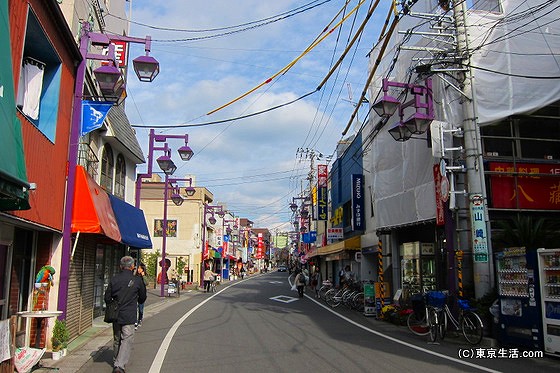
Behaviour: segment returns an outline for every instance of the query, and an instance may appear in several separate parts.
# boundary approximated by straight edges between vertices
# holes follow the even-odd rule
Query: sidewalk
[[[69,344],[67,355],[61,359],[56,361],[51,359],[51,354],[47,351],[37,366],[33,371],[41,373],[56,371],[63,373],[74,373],[80,370],[88,361],[111,347],[105,347],[111,342],[113,337],[111,324],[105,323],[102,316],[93,320],[93,325],[84,333],[75,339]],[[159,286],[155,289],[151,288],[147,289],[147,297],[144,314],[145,319],[150,317],[161,310],[175,303],[188,298],[199,291],[193,287],[187,290],[181,290],[179,297],[166,295],[163,299],[160,295],[161,291]]]

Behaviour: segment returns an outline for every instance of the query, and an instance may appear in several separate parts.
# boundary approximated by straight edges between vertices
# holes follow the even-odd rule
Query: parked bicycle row
[[[409,330],[417,336],[428,336],[430,341],[435,343],[437,339],[443,340],[449,330],[462,334],[467,342],[472,345],[477,345],[482,341],[484,328],[482,320],[470,305],[469,300],[450,297],[448,291],[430,291],[424,294],[416,294],[411,297],[411,308],[406,310],[407,316],[406,323]],[[329,280],[322,282],[321,287],[316,290],[316,297],[326,302],[329,306],[334,308],[342,305],[360,312],[364,312],[364,296],[363,287],[364,283],[348,282],[339,287],[335,287]]]

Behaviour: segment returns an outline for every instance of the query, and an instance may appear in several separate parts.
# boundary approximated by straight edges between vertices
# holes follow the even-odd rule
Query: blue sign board
[[[358,231],[365,230],[364,207],[363,179],[363,174],[352,174],[352,227],[354,231]]]

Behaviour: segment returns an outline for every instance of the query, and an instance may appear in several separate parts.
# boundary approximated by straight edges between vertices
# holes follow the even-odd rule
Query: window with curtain
[[[114,163],[113,152],[111,147],[109,144],[105,144],[103,148],[102,157],[101,168],[100,185],[103,189],[109,193],[113,194],[113,185]]]
[[[61,78],[61,60],[44,31],[33,11],[29,10],[28,15],[20,76],[16,78],[18,85],[16,104],[18,108],[26,117],[32,123],[54,144],[56,134]]]
[[[125,191],[126,169],[126,165],[124,157],[120,153],[117,157],[115,172],[115,193],[114,191],[115,196],[123,200],[125,199]]]

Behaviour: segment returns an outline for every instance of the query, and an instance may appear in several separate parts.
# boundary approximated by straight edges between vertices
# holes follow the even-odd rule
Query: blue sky
[[[161,73],[153,83],[141,83],[132,78],[128,80],[126,110],[132,124],[149,127],[201,124],[244,116],[287,103],[315,90],[341,55],[349,40],[366,15],[370,2],[364,2],[355,17],[351,16],[341,26],[305,55],[288,71],[244,98],[212,114],[207,114],[259,85],[280,71],[301,54],[316,39],[344,5],[344,0],[316,1],[291,1],[217,0],[202,2],[178,0],[134,0],[132,4],[132,21],[130,35],[142,37],[149,34],[153,40],[151,54],[161,63]],[[309,149],[325,155],[332,154],[354,109],[350,99],[356,100],[364,88],[369,60],[367,56],[379,35],[379,30],[388,12],[385,5],[374,13],[356,47],[351,50],[339,69],[320,90],[289,105],[258,115],[219,124],[176,128],[156,129],[156,133],[189,134],[189,144],[196,153],[190,162],[175,161],[179,167],[174,176],[195,175],[197,186],[205,186],[214,194],[215,202],[224,202],[236,215],[254,220],[256,227],[285,230],[291,215],[288,205],[305,185],[310,166],[310,160],[298,156],[298,149]],[[148,128],[136,128],[140,143],[147,154]],[[130,45],[130,59],[144,52],[140,46]],[[350,1],[346,13],[357,5],[358,0]],[[363,117],[368,109],[364,106],[357,118]],[[238,32],[238,24],[250,29]],[[170,141],[173,148],[181,146]],[[299,8],[301,13],[289,12]],[[342,19],[340,15],[333,25]]]

